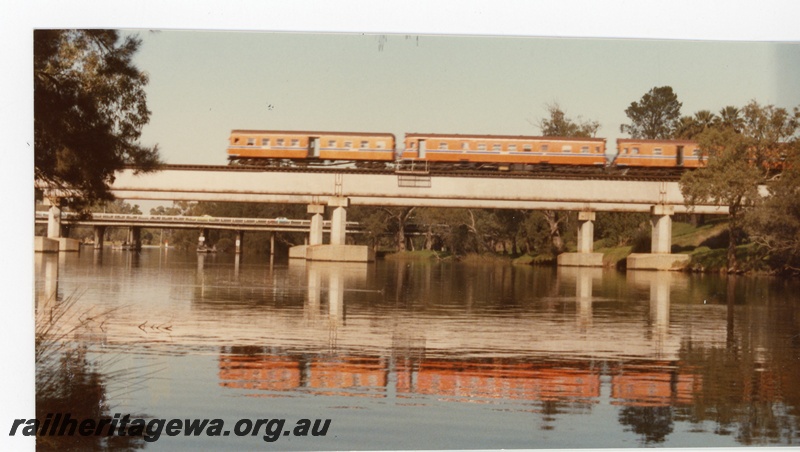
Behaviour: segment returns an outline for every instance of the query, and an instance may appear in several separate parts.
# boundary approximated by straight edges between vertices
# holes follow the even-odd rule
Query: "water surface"
[[[331,419],[326,436],[283,436],[269,443],[262,436],[162,437],[145,445],[151,450],[239,449],[360,449],[677,447],[763,445],[796,445],[800,440],[800,306],[797,283],[765,278],[564,268],[541,268],[430,262],[379,261],[373,264],[333,264],[297,262],[258,256],[206,255],[149,249],[136,253],[106,249],[100,253],[84,248],[80,254],[36,255],[36,296],[39,315],[54,303],[77,296],[75,309],[84,325],[80,338],[104,379],[109,412],[161,418],[221,418],[231,427],[238,419],[285,419],[288,426],[300,419]]]

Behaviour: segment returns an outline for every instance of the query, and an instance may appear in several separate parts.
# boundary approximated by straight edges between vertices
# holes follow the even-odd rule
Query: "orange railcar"
[[[613,162],[615,166],[646,167],[682,168],[698,168],[705,165],[705,161],[697,142],[685,140],[650,140],[628,139],[617,139],[617,153]]]
[[[343,161],[364,162],[391,162],[395,160],[395,138],[393,134],[385,133],[333,132],[303,131],[238,130],[233,130],[230,135],[228,150],[229,160],[260,160],[307,162]]]
[[[602,166],[606,165],[606,141],[601,138],[576,138],[554,137],[488,135],[458,135],[409,133],[405,137],[405,149],[402,154],[402,160],[410,162],[442,163],[458,164],[479,167],[496,167],[502,169],[510,169],[518,166],[533,165],[557,165]]]

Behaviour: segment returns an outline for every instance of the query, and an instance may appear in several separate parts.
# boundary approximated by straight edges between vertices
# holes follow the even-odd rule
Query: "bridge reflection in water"
[[[301,261],[289,264],[297,280],[306,279],[307,293],[303,310],[304,319],[309,325],[326,326],[329,333],[328,350],[311,349],[304,353],[285,347],[223,346],[219,358],[219,380],[222,387],[258,391],[249,394],[255,396],[278,396],[287,391],[307,392],[315,395],[392,398],[399,403],[430,397],[445,401],[478,403],[531,402],[562,402],[574,406],[589,407],[600,402],[604,378],[608,380],[610,402],[615,405],[648,407],[686,405],[691,404],[696,393],[702,389],[702,377],[678,359],[659,359],[664,355],[676,355],[663,349],[669,335],[669,288],[676,282],[670,272],[629,272],[629,282],[634,288],[650,291],[650,314],[654,347],[650,351],[655,360],[594,359],[538,359],[534,357],[455,357],[438,350],[426,349],[426,336],[394,334],[389,349],[372,354],[348,350],[347,344],[338,344],[337,335],[346,323],[345,292],[371,292],[365,288],[369,267],[365,264],[344,264]],[[603,269],[562,267],[557,269],[557,280],[564,286],[575,285],[575,317],[579,331],[586,333],[592,326],[593,287],[602,284]]]

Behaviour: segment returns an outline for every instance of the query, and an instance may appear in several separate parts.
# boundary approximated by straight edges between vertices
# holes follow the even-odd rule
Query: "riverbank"
[[[699,226],[678,222],[673,223],[672,252],[678,254],[688,254],[691,260],[685,271],[712,273],[727,273],[727,252],[728,240],[727,223],[723,221],[712,221]],[[535,255],[526,254],[519,256],[496,254],[471,254],[464,256],[457,256],[426,250],[408,251],[385,254],[385,260],[451,260],[469,263],[491,263],[521,265],[550,266],[556,265],[556,257],[546,253]],[[766,260],[753,243],[736,247],[738,273],[773,273]],[[648,252],[650,249],[638,249],[633,245],[606,247],[603,239],[595,241],[595,252],[603,254],[603,268],[625,269],[627,256],[635,252]]]

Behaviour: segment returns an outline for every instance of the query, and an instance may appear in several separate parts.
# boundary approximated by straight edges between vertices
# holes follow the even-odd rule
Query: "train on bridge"
[[[532,136],[439,134],[407,133],[404,138],[404,149],[398,153],[396,137],[390,133],[249,130],[232,130],[227,151],[230,162],[246,165],[287,166],[353,165],[360,168],[386,168],[393,164],[400,168],[422,168],[442,170],[469,169],[511,171],[530,171],[547,167],[614,168],[649,168],[681,170],[705,165],[697,142],[682,140],[655,140],[617,139],[617,153],[609,158],[606,153],[606,139]]]

